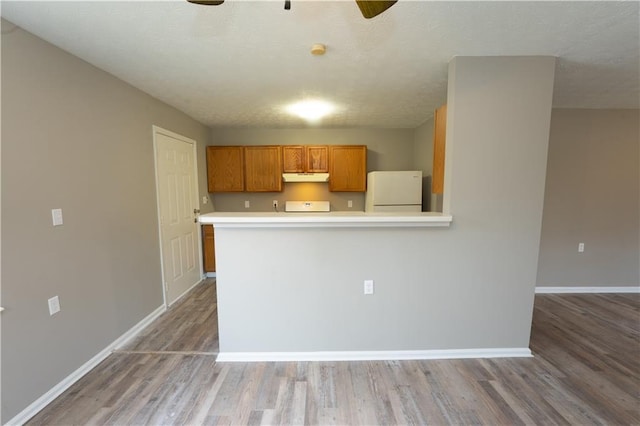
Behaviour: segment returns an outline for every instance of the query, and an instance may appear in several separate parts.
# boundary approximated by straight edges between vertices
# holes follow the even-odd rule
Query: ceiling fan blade
[[[389,8],[398,1],[396,0],[355,0],[361,12],[366,19],[372,18],[380,14]]]
[[[215,6],[220,5],[225,1],[223,0],[187,0],[188,2],[200,5]]]

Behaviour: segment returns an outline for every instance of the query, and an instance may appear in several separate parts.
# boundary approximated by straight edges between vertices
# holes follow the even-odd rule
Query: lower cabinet
[[[216,272],[215,257],[214,228],[213,225],[202,225],[202,234],[203,242],[202,240],[203,254],[203,266],[204,272]]]

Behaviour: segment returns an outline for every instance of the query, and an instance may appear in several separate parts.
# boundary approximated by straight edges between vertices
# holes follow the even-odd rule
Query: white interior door
[[[199,225],[195,221],[198,209],[195,145],[195,141],[180,136],[154,126],[154,138],[156,158],[156,175],[163,275],[165,304],[170,305],[201,280],[202,274],[200,250]]]

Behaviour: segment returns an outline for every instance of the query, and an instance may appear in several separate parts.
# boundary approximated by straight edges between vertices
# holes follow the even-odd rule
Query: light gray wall
[[[639,286],[639,197],[640,185],[639,166],[640,122],[638,110],[601,110],[555,109],[552,114],[543,222],[537,286]],[[585,253],[578,253],[579,242],[585,243]]]
[[[542,211],[555,59],[550,57],[480,58],[459,57],[452,61],[449,74],[447,164],[445,206],[454,218],[450,229],[347,229],[218,229],[216,235],[220,344],[221,352],[266,351],[351,351],[498,348],[524,348],[528,346],[532,314]],[[364,279],[375,279],[375,296],[363,296],[362,289]]]
[[[368,171],[379,170],[411,170],[414,166],[414,129],[324,129],[312,128],[290,129],[233,129],[213,128],[211,145],[367,145],[368,149],[367,167]],[[315,184],[287,183],[282,193],[233,193],[227,194],[217,193],[211,195],[216,211],[272,211],[272,200],[277,199],[281,203],[287,200],[329,200],[333,210],[364,210],[364,193],[350,193],[328,192],[328,184]],[[244,208],[244,200],[249,200],[251,205],[249,209]],[[353,208],[348,208],[348,200],[353,200]],[[207,191],[206,185],[200,191]]]
[[[200,159],[204,160],[204,147],[209,141],[209,129],[185,115],[79,59],[21,30],[3,33],[11,24],[3,20],[2,51],[2,302],[6,310],[2,315],[2,423],[9,420],[146,316],[162,305],[160,257],[156,204],[152,128],[154,124],[196,140],[200,145]],[[61,312],[49,317],[47,298],[60,296]],[[63,208],[64,226],[52,227],[52,208]]]

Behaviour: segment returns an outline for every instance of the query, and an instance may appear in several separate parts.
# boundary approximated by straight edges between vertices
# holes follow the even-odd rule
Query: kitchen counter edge
[[[452,216],[434,212],[416,213],[376,213],[354,212],[307,213],[245,212],[216,212],[200,215],[198,220],[202,224],[211,224],[218,228],[287,227],[394,227],[449,227],[452,221]]]

